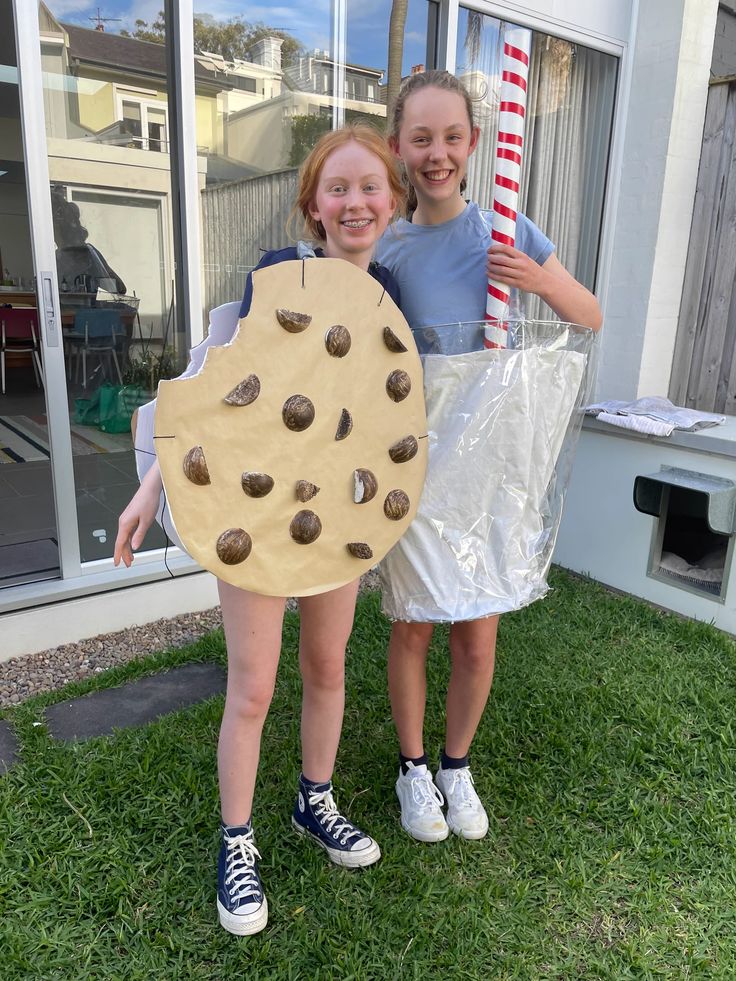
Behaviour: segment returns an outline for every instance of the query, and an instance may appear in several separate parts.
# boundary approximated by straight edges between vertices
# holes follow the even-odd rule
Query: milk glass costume
[[[209,348],[215,346],[227,346],[233,339],[240,319],[247,316],[251,306],[253,291],[252,276],[249,272],[246,282],[243,300],[224,304],[211,311],[208,335],[204,340],[190,351],[190,360],[186,369],[178,378],[185,378],[197,375],[202,368]],[[143,479],[155,460],[154,434],[155,399],[138,409],[135,443],[136,463],[139,479]],[[255,270],[289,260],[325,257],[321,249],[315,250],[306,242],[299,242],[297,246],[266,252],[256,266]],[[399,291],[393,276],[385,267],[372,261],[368,270],[369,274],[381,284],[398,306],[400,301]],[[177,534],[163,492],[156,517],[172,543],[185,551],[184,547]]]
[[[376,252],[400,283],[403,313],[415,333],[421,354],[434,352],[423,345],[433,326],[476,323],[473,348],[454,348],[452,335],[442,343],[443,354],[424,358],[424,386],[429,428],[429,461],[427,479],[416,518],[380,565],[383,587],[383,612],[392,619],[417,622],[468,621],[520,608],[546,593],[546,575],[554,539],[548,519],[547,495],[584,368],[584,357],[562,355],[538,345],[524,350],[481,350],[487,290],[487,250],[491,243],[491,215],[470,202],[458,217],[438,225],[416,225],[401,220],[385,232]],[[553,244],[525,215],[517,215],[516,247],[542,265],[554,251]],[[461,334],[461,326],[444,328],[443,335]]]

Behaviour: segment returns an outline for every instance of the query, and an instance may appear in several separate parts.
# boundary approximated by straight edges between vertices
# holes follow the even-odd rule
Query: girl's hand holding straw
[[[487,274],[489,279],[499,281],[510,287],[514,287],[527,292],[540,293],[545,277],[544,269],[536,261],[523,252],[511,246],[494,244],[488,250]]]

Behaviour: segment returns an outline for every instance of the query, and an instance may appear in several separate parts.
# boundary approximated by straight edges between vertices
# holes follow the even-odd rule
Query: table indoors
[[[135,333],[136,323],[140,334],[140,323],[137,312],[138,298],[108,294],[101,298],[98,292],[61,292],[59,296],[62,328],[65,351],[68,362],[68,376],[71,381],[72,371],[71,359],[84,347],[91,354],[95,348],[100,351],[104,342],[100,335],[106,331],[119,330],[120,335],[114,346],[117,350],[115,372],[122,383],[121,374],[128,360],[128,352]],[[11,287],[0,287],[0,316],[3,308],[37,309],[37,296],[35,292]],[[95,311],[109,311],[109,314],[100,314]],[[105,328],[104,323],[114,325]],[[86,376],[82,383],[86,388]]]

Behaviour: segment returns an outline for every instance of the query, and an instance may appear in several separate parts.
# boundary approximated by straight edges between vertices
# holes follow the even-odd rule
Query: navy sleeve
[[[370,268],[371,275],[381,284],[399,308],[401,307],[400,298],[400,289],[398,284],[393,275],[388,268],[378,263],[373,263]]]
[[[238,316],[240,319],[246,316],[249,312],[252,300],[252,271],[247,274],[246,284],[242,301]]]
[[[273,250],[265,252],[258,263],[251,272],[248,273],[242,302],[239,313],[239,319],[245,317],[249,312],[252,301],[253,288],[252,283],[252,272],[259,269],[296,257],[296,250],[293,247],[279,250]]]

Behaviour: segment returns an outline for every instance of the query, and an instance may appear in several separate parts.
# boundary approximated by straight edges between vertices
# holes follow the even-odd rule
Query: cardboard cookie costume
[[[198,375],[160,383],[155,420],[155,443],[168,504],[178,536],[194,559],[228,583],[267,595],[313,595],[352,581],[378,561],[399,538],[416,512],[426,469],[426,424],[420,363],[409,327],[393,301],[373,278],[343,260],[322,259],[318,262],[288,261],[253,273],[253,303],[231,344],[210,349]]]

